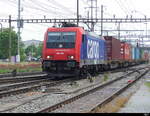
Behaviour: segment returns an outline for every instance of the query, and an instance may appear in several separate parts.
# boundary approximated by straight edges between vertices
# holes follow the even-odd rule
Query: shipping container
[[[135,47],[135,60],[139,60],[140,58],[140,52],[138,47]]]
[[[142,58],[144,53],[144,49],[140,48],[140,59],[144,59]]]
[[[132,60],[137,60],[141,59],[141,55],[140,57],[141,53],[141,52],[139,48],[137,47],[132,47]]]
[[[81,58],[82,62],[84,60],[85,65],[101,64],[103,64],[106,59],[107,59],[105,53],[106,55],[106,47],[104,38],[102,37],[93,36],[89,34],[85,34],[84,37],[84,38],[81,49]]]
[[[135,47],[134,50],[134,58],[135,60],[139,60],[140,58],[140,51],[138,47]]]
[[[130,43],[130,59],[132,60],[133,59],[132,56],[132,51],[133,47]]]
[[[143,59],[145,60],[149,60],[149,53],[148,52],[144,52]]]
[[[132,50],[131,45],[125,42],[121,42],[121,52],[120,50],[121,54],[121,59],[124,60],[131,60],[132,58],[132,54],[131,56],[132,53],[131,52]]]
[[[107,59],[110,60],[121,60],[121,55],[120,51],[121,47],[121,43],[120,40],[117,39],[111,36],[104,36],[104,37],[106,41],[106,47],[107,51],[106,49],[107,53]]]
[[[135,60],[135,48],[136,47],[132,46],[132,53],[131,54],[132,58],[131,56],[132,60]]]

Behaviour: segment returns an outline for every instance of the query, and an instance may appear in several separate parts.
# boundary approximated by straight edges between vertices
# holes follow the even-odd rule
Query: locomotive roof
[[[48,30],[51,29],[51,30],[60,29],[68,29],[66,28],[73,29],[79,29],[83,31],[83,33],[93,37],[96,38],[100,39],[105,40],[104,37],[100,36],[94,32],[90,32],[83,29],[85,28],[81,27],[50,27],[52,28],[48,28]]]

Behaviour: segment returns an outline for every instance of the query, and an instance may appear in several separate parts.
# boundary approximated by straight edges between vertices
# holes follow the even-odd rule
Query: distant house
[[[43,42],[39,40],[26,40],[28,41],[23,41],[23,42],[25,46],[25,48],[31,45],[33,45],[37,46],[41,43]]]

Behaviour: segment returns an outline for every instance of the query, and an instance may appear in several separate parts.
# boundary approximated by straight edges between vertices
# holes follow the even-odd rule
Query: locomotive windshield
[[[75,41],[76,33],[74,32],[48,32],[47,49],[48,48],[75,48]]]

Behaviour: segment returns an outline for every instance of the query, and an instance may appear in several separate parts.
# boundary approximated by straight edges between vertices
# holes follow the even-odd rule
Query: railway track
[[[19,88],[15,89],[6,91],[0,92],[0,98],[5,97],[7,97],[11,95],[17,95],[23,93],[32,92],[34,89],[34,93],[36,90],[41,90],[41,87],[44,86],[46,88],[52,87],[57,85],[61,85],[60,84],[74,80],[76,80],[76,78],[65,78],[67,79],[59,80],[53,80],[53,81],[49,79],[48,78],[49,82],[44,83],[33,86],[29,86],[20,88],[18,89]],[[19,106],[32,101],[33,100],[35,100],[47,95],[46,93],[45,95],[44,95],[37,97],[33,98],[30,100],[26,100],[23,102],[22,102],[18,105],[14,107],[9,107],[5,109],[6,108],[0,110],[0,112],[3,112],[11,110],[18,107]]]
[[[6,83],[8,80],[9,82],[16,81],[18,82],[19,80],[20,83],[7,84],[6,86],[6,84],[2,86],[0,86],[0,98],[5,97],[12,95],[20,94],[28,92],[35,90],[39,90],[40,88],[40,91],[42,87],[48,88],[49,87],[55,86],[59,84],[73,80],[74,78],[72,80],[72,78],[60,80],[54,80],[50,78],[49,79],[46,75],[42,76],[40,74],[39,79],[37,76],[25,78],[14,78],[14,80],[12,79],[5,79]],[[30,80],[27,80],[28,79]],[[26,82],[23,82],[24,81]]]
[[[70,98],[54,105],[44,109],[38,112],[38,113],[51,112],[57,112],[57,109],[59,113],[59,109],[63,109],[63,108],[67,107],[68,110],[70,107],[69,105],[68,107],[66,106],[72,103],[76,104],[75,102],[78,101],[77,103],[81,104],[81,102],[85,103],[88,101],[82,101],[79,99],[86,99],[85,97],[89,96],[96,92],[97,91],[99,91],[100,93],[101,90],[107,92],[104,89],[108,87],[110,87],[110,90],[111,88],[112,90],[111,85],[114,84],[113,86],[116,86],[115,82],[116,83],[118,83],[122,81],[119,80],[123,80],[121,84],[119,88],[115,88],[115,92],[111,93],[113,95],[109,96],[111,95],[108,96],[108,95],[103,98],[103,100],[101,100],[101,103],[89,109],[89,112],[95,110],[96,107],[100,107],[109,102],[115,97],[120,94],[125,90],[135,83],[138,80],[143,76],[149,71],[149,67],[148,65],[147,67],[143,67],[135,70],[125,75],[113,80],[98,86],[94,88],[80,94]],[[128,81],[127,80],[130,78],[127,78],[128,76],[134,74],[132,73],[135,73],[139,74],[133,77],[131,76],[133,81],[130,83],[123,83]],[[144,73],[139,71],[143,70],[147,69],[148,69],[148,70],[144,71]],[[77,107],[73,107],[76,108],[80,106],[75,106]],[[93,97],[95,96],[91,97],[91,98],[95,98]]]
[[[47,78],[47,74],[38,74],[34,75],[22,76],[13,77],[10,77],[0,78],[0,84],[3,85],[1,84],[14,83],[23,82],[35,80],[46,79]]]
[[[14,77],[10,77],[0,78],[0,84],[3,85],[9,83],[7,84],[11,83],[15,83],[24,82],[36,80],[46,79],[47,78],[47,74],[40,74],[38,75],[34,75],[22,76]]]
[[[22,93],[30,91],[36,88],[38,84],[41,85],[40,83],[47,82],[49,80],[46,75],[39,75],[33,76],[34,75],[25,77],[8,78],[0,79],[1,86],[0,87],[0,98],[5,97],[12,95],[19,94],[17,93]]]
[[[15,77],[20,76],[25,76],[32,75],[36,75],[39,74],[37,75],[42,74],[46,74],[42,72],[23,72],[21,73],[16,73]],[[0,74],[0,78],[13,77],[14,77],[13,74],[14,73],[8,73],[6,74]]]
[[[46,82],[50,80],[47,78],[44,79],[40,78],[42,79],[33,80],[29,80],[25,82],[17,83],[10,84],[6,85],[0,87],[0,92],[3,91],[9,90],[22,87],[36,84],[43,82]]]
[[[15,77],[10,77],[0,78],[0,85],[1,83],[0,90],[0,98],[8,96],[13,95],[19,94],[31,91],[40,89],[43,86],[47,87],[46,88],[57,85],[58,84],[62,82],[68,82],[66,81],[71,79],[69,79],[62,81],[62,80],[55,82],[49,82],[51,81],[47,76],[46,74],[42,74],[36,75],[38,74],[29,75],[29,73],[27,73],[27,74]],[[118,70],[110,71],[114,73],[117,72],[124,70],[127,70],[125,69],[120,69],[122,70]],[[105,73],[104,71],[103,73]]]

